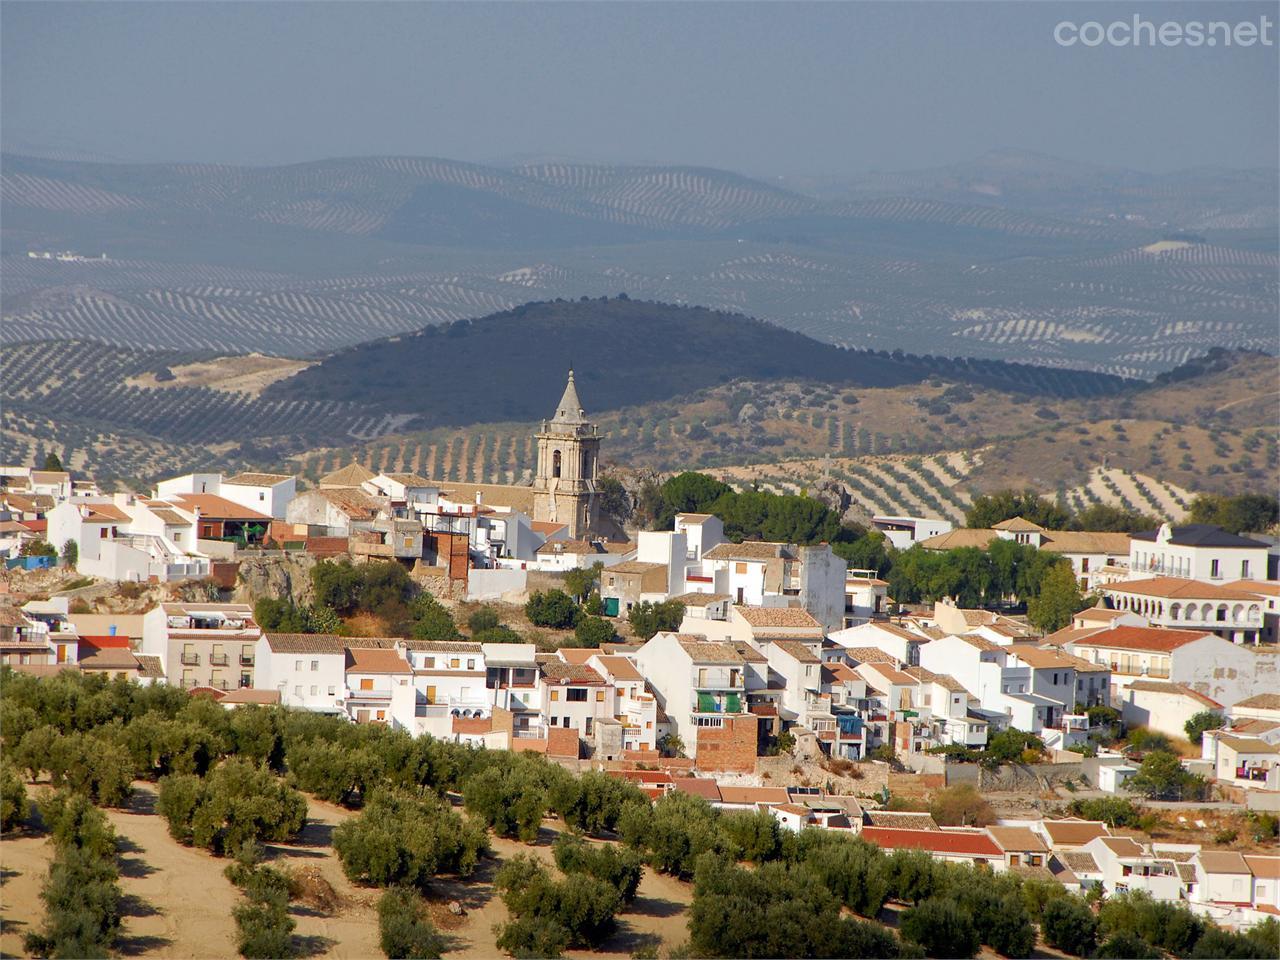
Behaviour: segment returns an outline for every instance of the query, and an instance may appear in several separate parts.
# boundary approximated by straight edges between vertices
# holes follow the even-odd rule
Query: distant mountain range
[[[170,164],[109,164],[3,155],[0,191],[3,336],[9,342],[61,337],[146,348],[314,356],[348,344],[514,307],[528,300],[617,294],[747,313],[837,345],[1092,368],[1125,376],[1152,376],[1216,345],[1275,349],[1277,303],[1277,189],[1274,171],[1200,170],[1159,176],[1077,164],[1015,151],[1001,151],[945,168],[780,186],[712,169],[540,162],[502,168],[430,158],[369,157],[264,168]],[[28,255],[66,250],[107,260],[72,261]]]

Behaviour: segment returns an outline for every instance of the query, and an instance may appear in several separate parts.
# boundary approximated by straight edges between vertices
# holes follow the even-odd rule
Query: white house
[[[1157,530],[1132,534],[1129,559],[1130,579],[1158,576],[1180,577],[1216,583],[1239,580],[1266,580],[1269,544],[1224,531],[1219,527],[1202,524],[1175,526],[1164,523]]]
[[[1128,837],[1099,836],[1086,844],[1083,849],[1091,855],[1099,867],[1102,877],[1102,884],[1107,893],[1112,895],[1127,891],[1146,891],[1153,899],[1176,901],[1181,898],[1182,883],[1173,860],[1159,857],[1156,853]]]
[[[1255,590],[1246,589],[1244,580],[1230,586],[1179,577],[1158,576],[1139,580],[1120,581],[1103,587],[1102,592],[1108,604],[1116,609],[1138,614],[1154,626],[1199,630],[1210,632],[1237,643],[1257,643],[1263,640],[1264,613],[1268,598]]]
[[[341,713],[339,703],[345,696],[346,672],[346,644],[351,641],[335,635],[265,633],[255,643],[255,686],[262,690],[277,690],[283,706],[328,713]]]
[[[1209,711],[1221,715],[1224,708],[1220,703],[1182,684],[1159,680],[1140,679],[1129,682],[1123,701],[1119,705],[1124,723],[1127,727],[1144,726],[1172,737],[1186,738],[1185,723],[1198,713]]]
[[[851,569],[846,571],[845,584],[845,611],[844,624],[846,628],[885,618],[888,614],[887,581],[879,578],[874,570],[857,570]]]
[[[349,718],[358,723],[392,723],[393,697],[400,701],[412,696],[413,669],[399,650],[382,647],[349,647],[345,651],[345,690],[341,704]]]
[[[1214,763],[1214,775],[1220,784],[1252,790],[1280,791],[1280,746],[1260,737],[1238,735],[1230,730],[1214,730],[1205,732],[1202,742],[1202,757]]]
[[[159,658],[168,681],[189,690],[198,686],[226,690],[255,686],[255,666],[258,641],[262,634],[248,605],[194,602],[172,602],[158,605],[144,615],[141,653]]]
[[[948,533],[954,528],[951,521],[939,518],[904,516],[873,516],[871,523],[873,528],[883,533],[886,539],[898,550],[906,550],[917,542]]]
[[[631,659],[622,655],[607,655],[602,653],[592,655],[587,661],[587,666],[599,673],[614,690],[615,715],[621,726],[621,748],[628,751],[656,749],[657,739],[657,699],[648,690],[645,679]]]
[[[739,604],[754,606],[798,606],[808,611],[829,630],[840,629],[844,624],[846,563],[833,554],[829,545],[803,546],[773,542],[748,541],[739,544],[723,543],[714,546],[703,555],[703,579],[693,583],[686,575],[687,588],[729,594]]]
[[[278,520],[286,519],[288,506],[296,494],[296,478],[290,475],[253,472],[243,472],[221,480],[218,489],[207,491]]]
[[[885,622],[872,622],[854,626],[833,632],[829,636],[830,640],[842,647],[875,647],[889,654],[902,664],[916,665],[920,663],[919,648],[930,642],[929,638],[893,623]]]

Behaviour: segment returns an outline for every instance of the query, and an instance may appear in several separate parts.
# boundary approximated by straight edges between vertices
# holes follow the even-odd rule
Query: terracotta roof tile
[[[804,628],[820,632],[822,631],[822,624],[806,610],[798,607],[763,607],[738,604],[733,607],[749,625],[754,627],[793,628]]]
[[[1003,853],[989,835],[983,832],[900,829],[873,827],[865,827],[860,835],[868,841],[887,849],[919,849],[937,853],[973,857],[1003,859]]]
[[[1201,631],[1125,626],[1121,626],[1098,632],[1073,642],[1082,645],[1106,648],[1171,652],[1184,645],[1213,635]]]

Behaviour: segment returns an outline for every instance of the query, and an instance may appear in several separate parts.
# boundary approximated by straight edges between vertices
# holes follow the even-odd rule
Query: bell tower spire
[[[597,427],[588,421],[577,390],[574,371],[570,365],[565,388],[551,421],[544,421],[536,436],[538,453],[537,474],[535,481],[534,520],[567,524],[570,538],[580,539],[595,531],[598,523],[598,511],[595,497],[598,468],[600,437]]]

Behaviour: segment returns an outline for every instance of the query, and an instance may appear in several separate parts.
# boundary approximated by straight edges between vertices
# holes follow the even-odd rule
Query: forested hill
[[[417,413],[427,425],[534,419],[547,415],[558,398],[568,366],[573,365],[584,401],[592,412],[665,399],[742,377],[756,380],[808,378],[829,383],[862,386],[896,386],[937,378],[1050,396],[1094,396],[1118,393],[1132,382],[1107,374],[1000,362],[842,349],[752,318],[699,308],[623,299],[537,302],[497,314],[364,343],[328,356],[323,362],[269,388],[265,396],[272,399],[356,401],[372,412]]]

